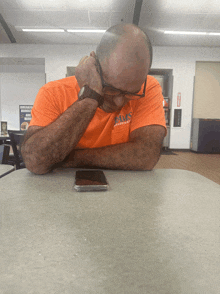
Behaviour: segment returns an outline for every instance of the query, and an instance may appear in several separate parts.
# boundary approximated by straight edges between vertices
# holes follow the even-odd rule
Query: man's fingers
[[[95,56],[96,56],[94,51],[93,50],[90,54],[90,56],[95,58]]]
[[[96,60],[94,56],[92,55],[96,54],[94,52],[89,55],[91,56],[85,56],[82,58],[81,59],[77,67],[76,68],[75,75],[77,80],[80,87],[80,89],[83,85],[87,84],[90,88],[94,90],[98,93],[102,93],[102,88],[101,79],[96,67]]]
[[[80,63],[84,63],[86,60],[86,59],[90,58],[88,56],[84,56],[83,59],[82,57],[79,63],[80,65]]]
[[[79,63],[79,65],[86,64],[84,63],[94,64],[95,66],[95,58],[91,56],[86,56],[82,58],[81,59]]]

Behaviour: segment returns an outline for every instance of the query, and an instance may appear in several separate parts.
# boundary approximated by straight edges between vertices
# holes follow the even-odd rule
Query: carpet
[[[179,155],[174,152],[170,150],[162,150],[161,155]]]

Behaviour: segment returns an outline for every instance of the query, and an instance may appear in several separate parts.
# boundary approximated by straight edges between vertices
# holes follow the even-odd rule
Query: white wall
[[[40,87],[42,87],[45,83],[45,73],[25,73],[0,73],[0,77],[1,85],[0,91],[1,93],[2,121],[7,121],[8,125],[7,124],[7,129],[20,130],[19,115],[19,105],[33,105],[36,96]]]
[[[220,50],[217,48],[206,48],[174,47],[154,47],[154,57],[153,68],[168,68],[173,69],[174,82],[173,83],[173,99],[172,103],[171,124],[171,131],[170,148],[177,149],[190,149],[191,124],[192,116],[193,91],[194,79],[195,73],[196,61],[220,61]],[[174,109],[177,108],[177,95],[180,91],[182,100],[181,104],[182,112],[182,124],[181,128],[173,128],[173,117]]]
[[[4,121],[2,119],[2,112],[1,99],[1,78],[0,81],[0,121]]]
[[[154,59],[152,68],[162,68],[173,69],[174,80],[173,93],[173,99],[171,117],[171,131],[170,148],[177,149],[190,149],[191,122],[192,116],[193,88],[196,61],[220,61],[220,50],[217,48],[207,48],[175,47],[154,47]],[[87,55],[97,47],[93,45],[31,45],[5,44],[0,46],[0,57],[45,58],[45,69],[47,82],[65,77],[67,66],[76,66],[83,55]],[[181,91],[182,97],[182,102],[181,106],[183,115],[181,128],[173,128],[173,112],[174,108],[177,108],[177,93]]]
[[[88,55],[92,51],[96,49],[96,46],[88,45],[37,45],[27,44],[23,45],[13,44],[6,44],[4,45],[0,45],[0,57],[8,57],[31,58],[45,58],[45,64],[46,80],[47,82],[59,79],[64,78],[66,74],[66,66],[76,66],[83,55]]]

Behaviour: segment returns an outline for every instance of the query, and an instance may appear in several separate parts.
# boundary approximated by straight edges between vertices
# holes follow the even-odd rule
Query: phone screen
[[[76,170],[75,183],[74,188],[78,191],[104,191],[108,189],[108,184],[105,176],[103,171],[99,170],[78,170],[77,172]]]

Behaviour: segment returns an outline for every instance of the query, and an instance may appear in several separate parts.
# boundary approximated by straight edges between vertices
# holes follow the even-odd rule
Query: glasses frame
[[[101,79],[103,89],[104,87],[108,87],[112,89],[113,90],[118,91],[119,93],[114,95],[110,95],[106,94],[106,95],[114,97],[115,96],[121,95],[123,96],[130,95],[135,96],[140,98],[133,98],[135,99],[129,98],[128,99],[132,100],[136,100],[145,97],[146,87],[147,81],[147,77],[145,80],[143,91],[143,93],[141,94],[137,94],[130,92],[121,90],[114,87],[105,82],[103,78],[103,74],[102,70],[101,65],[97,57],[96,56],[96,60],[98,67],[98,69]]]

